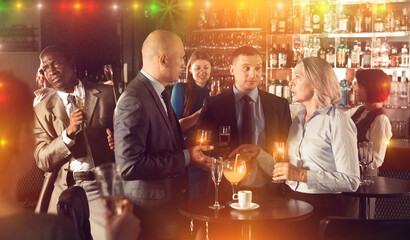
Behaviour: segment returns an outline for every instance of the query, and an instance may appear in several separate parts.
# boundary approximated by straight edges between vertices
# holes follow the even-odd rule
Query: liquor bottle
[[[329,44],[329,46],[326,51],[326,61],[333,67],[335,67],[336,56],[335,53],[335,49],[333,45],[334,44]]]
[[[373,61],[373,68],[379,68],[381,65],[381,39],[379,38],[377,38],[376,41],[375,45],[374,45],[372,61]]]
[[[360,65],[360,59],[361,49],[359,45],[357,40],[355,40],[351,55],[351,67],[354,68],[358,68]]]
[[[312,33],[313,30],[311,26],[311,16],[310,7],[308,6],[305,12],[304,19],[304,33],[308,33],[306,34]]]
[[[289,74],[288,76],[287,74],[286,79],[283,86],[283,98],[287,99],[290,104],[291,98],[291,91],[290,82],[289,84],[290,80]]]
[[[275,94],[275,89],[276,87],[275,80],[270,80],[270,84],[268,88],[268,92],[272,94]]]
[[[348,80],[344,79],[340,81],[340,85],[342,94],[342,102],[337,105],[341,106],[347,106],[348,104],[348,94],[351,88],[350,83]]]
[[[355,16],[354,17],[354,25],[353,32],[357,33],[361,33],[363,30],[362,25],[363,27],[363,18],[362,13],[360,7],[357,11]]]
[[[389,101],[388,106],[394,108],[398,107],[398,98],[399,84],[397,80],[397,71],[395,70],[394,69],[393,74],[392,81],[390,86],[390,90]]]
[[[366,41],[365,50],[363,53],[363,56],[361,66],[364,68],[370,68],[371,66],[371,56],[372,52],[371,51],[370,42]]]
[[[286,67],[290,68],[293,67],[292,64],[293,56],[293,52],[290,47],[290,44],[287,44],[286,49],[287,56]]]
[[[322,33],[323,31],[323,15],[319,8],[319,4],[316,4],[313,12],[312,21],[312,25],[313,33]]]
[[[293,51],[292,58],[292,63],[291,67],[295,67],[298,61],[301,60],[301,51],[300,42],[298,41],[296,41],[295,44]]]
[[[399,105],[403,108],[407,108],[408,100],[408,91],[407,87],[406,72],[407,71],[403,70],[402,73],[401,79],[399,85]]]
[[[314,57],[318,57],[318,51],[320,47],[317,42],[318,40],[315,36],[313,39],[313,44],[311,50],[311,55],[309,56]]]
[[[270,20],[270,33],[272,34],[276,34],[277,32],[277,24],[278,22],[277,13],[275,10],[272,12],[272,16]]]
[[[326,13],[324,15],[324,20],[323,32],[328,33],[333,33],[335,29],[334,24],[335,26],[335,14],[334,10],[333,5],[329,5],[329,6]]]
[[[346,61],[346,53],[345,49],[344,42],[342,39],[341,42],[338,47],[337,49],[336,56],[336,67],[341,68],[345,68],[347,64]]]
[[[286,23],[286,26],[285,33],[290,34],[294,33],[293,32],[293,22],[294,18],[293,13],[293,9],[290,7],[288,11]]]
[[[379,5],[378,10],[377,12],[376,10],[376,18],[374,24],[374,31],[377,32],[384,32],[385,30],[385,26],[381,11],[382,11],[381,7]]]
[[[364,32],[371,32],[372,30],[372,19],[371,8],[369,3],[367,3],[363,5],[364,27]]]
[[[394,46],[391,50],[391,53],[389,57],[389,67],[398,67],[400,63],[400,56],[397,52],[397,48],[395,47]]]
[[[381,46],[380,50],[381,66],[382,67],[388,67],[389,65],[389,56],[390,48],[386,41],[384,41]]]
[[[278,51],[278,58],[279,64],[278,64],[279,66],[277,67],[281,68],[285,68],[287,64],[287,52],[285,48],[285,44],[282,44],[282,48]]]
[[[318,57],[324,60],[326,60],[326,51],[324,47],[323,49],[323,44],[320,44],[320,47],[318,53]]]
[[[389,9],[387,15],[386,20],[386,24],[385,29],[386,27],[386,31],[393,32],[394,30],[394,15],[392,9]]]
[[[401,50],[400,57],[401,61],[400,59],[400,66],[403,67],[410,67],[410,58],[407,46],[407,44],[403,44],[403,46]]]
[[[400,29],[401,31],[405,31],[409,30],[408,21],[408,15],[407,8],[403,8],[402,16],[400,18]]]
[[[283,95],[283,80],[281,79],[279,79],[276,86],[275,91],[275,95],[279,97],[282,97]]]
[[[351,84],[350,88],[348,92],[348,105],[351,106],[355,106],[357,104],[356,99],[356,91],[355,93],[354,89],[357,83],[357,81],[353,81]]]
[[[293,25],[292,30],[293,34],[299,34],[301,31],[301,23],[300,8],[294,6],[293,11]]]
[[[285,33],[286,25],[286,18],[284,12],[284,11],[282,8],[279,13],[279,17],[277,30],[279,34],[283,34]]]
[[[338,21],[338,32],[340,33],[344,33],[348,32],[349,20],[347,16],[343,11],[343,6],[341,6],[341,10],[340,15]]]
[[[276,44],[273,44],[273,46],[270,51],[269,56],[269,67],[272,68],[277,68],[278,66],[278,55],[276,47]]]

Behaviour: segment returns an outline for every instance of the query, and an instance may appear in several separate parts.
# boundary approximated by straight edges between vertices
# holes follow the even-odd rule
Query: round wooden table
[[[304,219],[310,216],[313,211],[313,206],[308,203],[299,200],[277,197],[262,198],[257,196],[253,196],[253,202],[260,204],[259,208],[252,210],[236,210],[227,205],[223,209],[217,210],[210,209],[209,206],[213,205],[213,201],[207,198],[190,199],[185,201],[180,205],[179,210],[180,213],[187,218],[205,222],[208,227],[208,222],[217,223],[236,223],[241,225],[243,239],[251,239],[251,223],[258,221],[296,221]],[[208,229],[205,230],[208,234]]]
[[[375,182],[369,185],[361,185],[356,192],[344,192],[343,194],[348,196],[352,196],[359,197],[359,217],[369,219],[370,217],[370,198],[386,198],[406,196],[410,196],[410,181],[403,180],[399,179],[375,176],[368,177]]]

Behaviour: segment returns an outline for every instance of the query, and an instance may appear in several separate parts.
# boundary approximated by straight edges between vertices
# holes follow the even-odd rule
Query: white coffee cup
[[[251,206],[252,200],[252,192],[248,190],[241,190],[243,191],[238,191],[238,193],[233,194],[233,199],[238,201],[240,207],[243,208],[248,208]]]

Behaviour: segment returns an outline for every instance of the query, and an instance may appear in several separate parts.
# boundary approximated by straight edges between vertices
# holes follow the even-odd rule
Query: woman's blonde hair
[[[326,61],[322,59],[315,57],[302,58],[298,63],[302,63],[304,70],[304,74],[308,82],[314,89],[314,99],[318,106],[322,108],[331,105],[335,105],[341,101],[341,91],[339,82],[335,73],[333,69],[330,64]]]

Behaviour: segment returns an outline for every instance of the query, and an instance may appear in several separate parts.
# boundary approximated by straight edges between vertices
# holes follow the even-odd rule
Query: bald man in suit
[[[177,210],[177,203],[187,191],[186,168],[189,164],[208,170],[212,159],[203,154],[199,146],[184,149],[182,133],[179,123],[171,106],[169,94],[165,89],[166,84],[178,81],[181,70],[185,67],[184,59],[185,53],[183,44],[180,38],[173,33],[162,30],[158,30],[149,34],[142,45],[143,67],[137,76],[129,85],[119,100],[114,114],[115,150],[116,161],[119,165],[124,182],[124,188],[126,197],[132,200],[143,211],[141,239],[180,239],[178,235],[181,228],[182,219]]]

